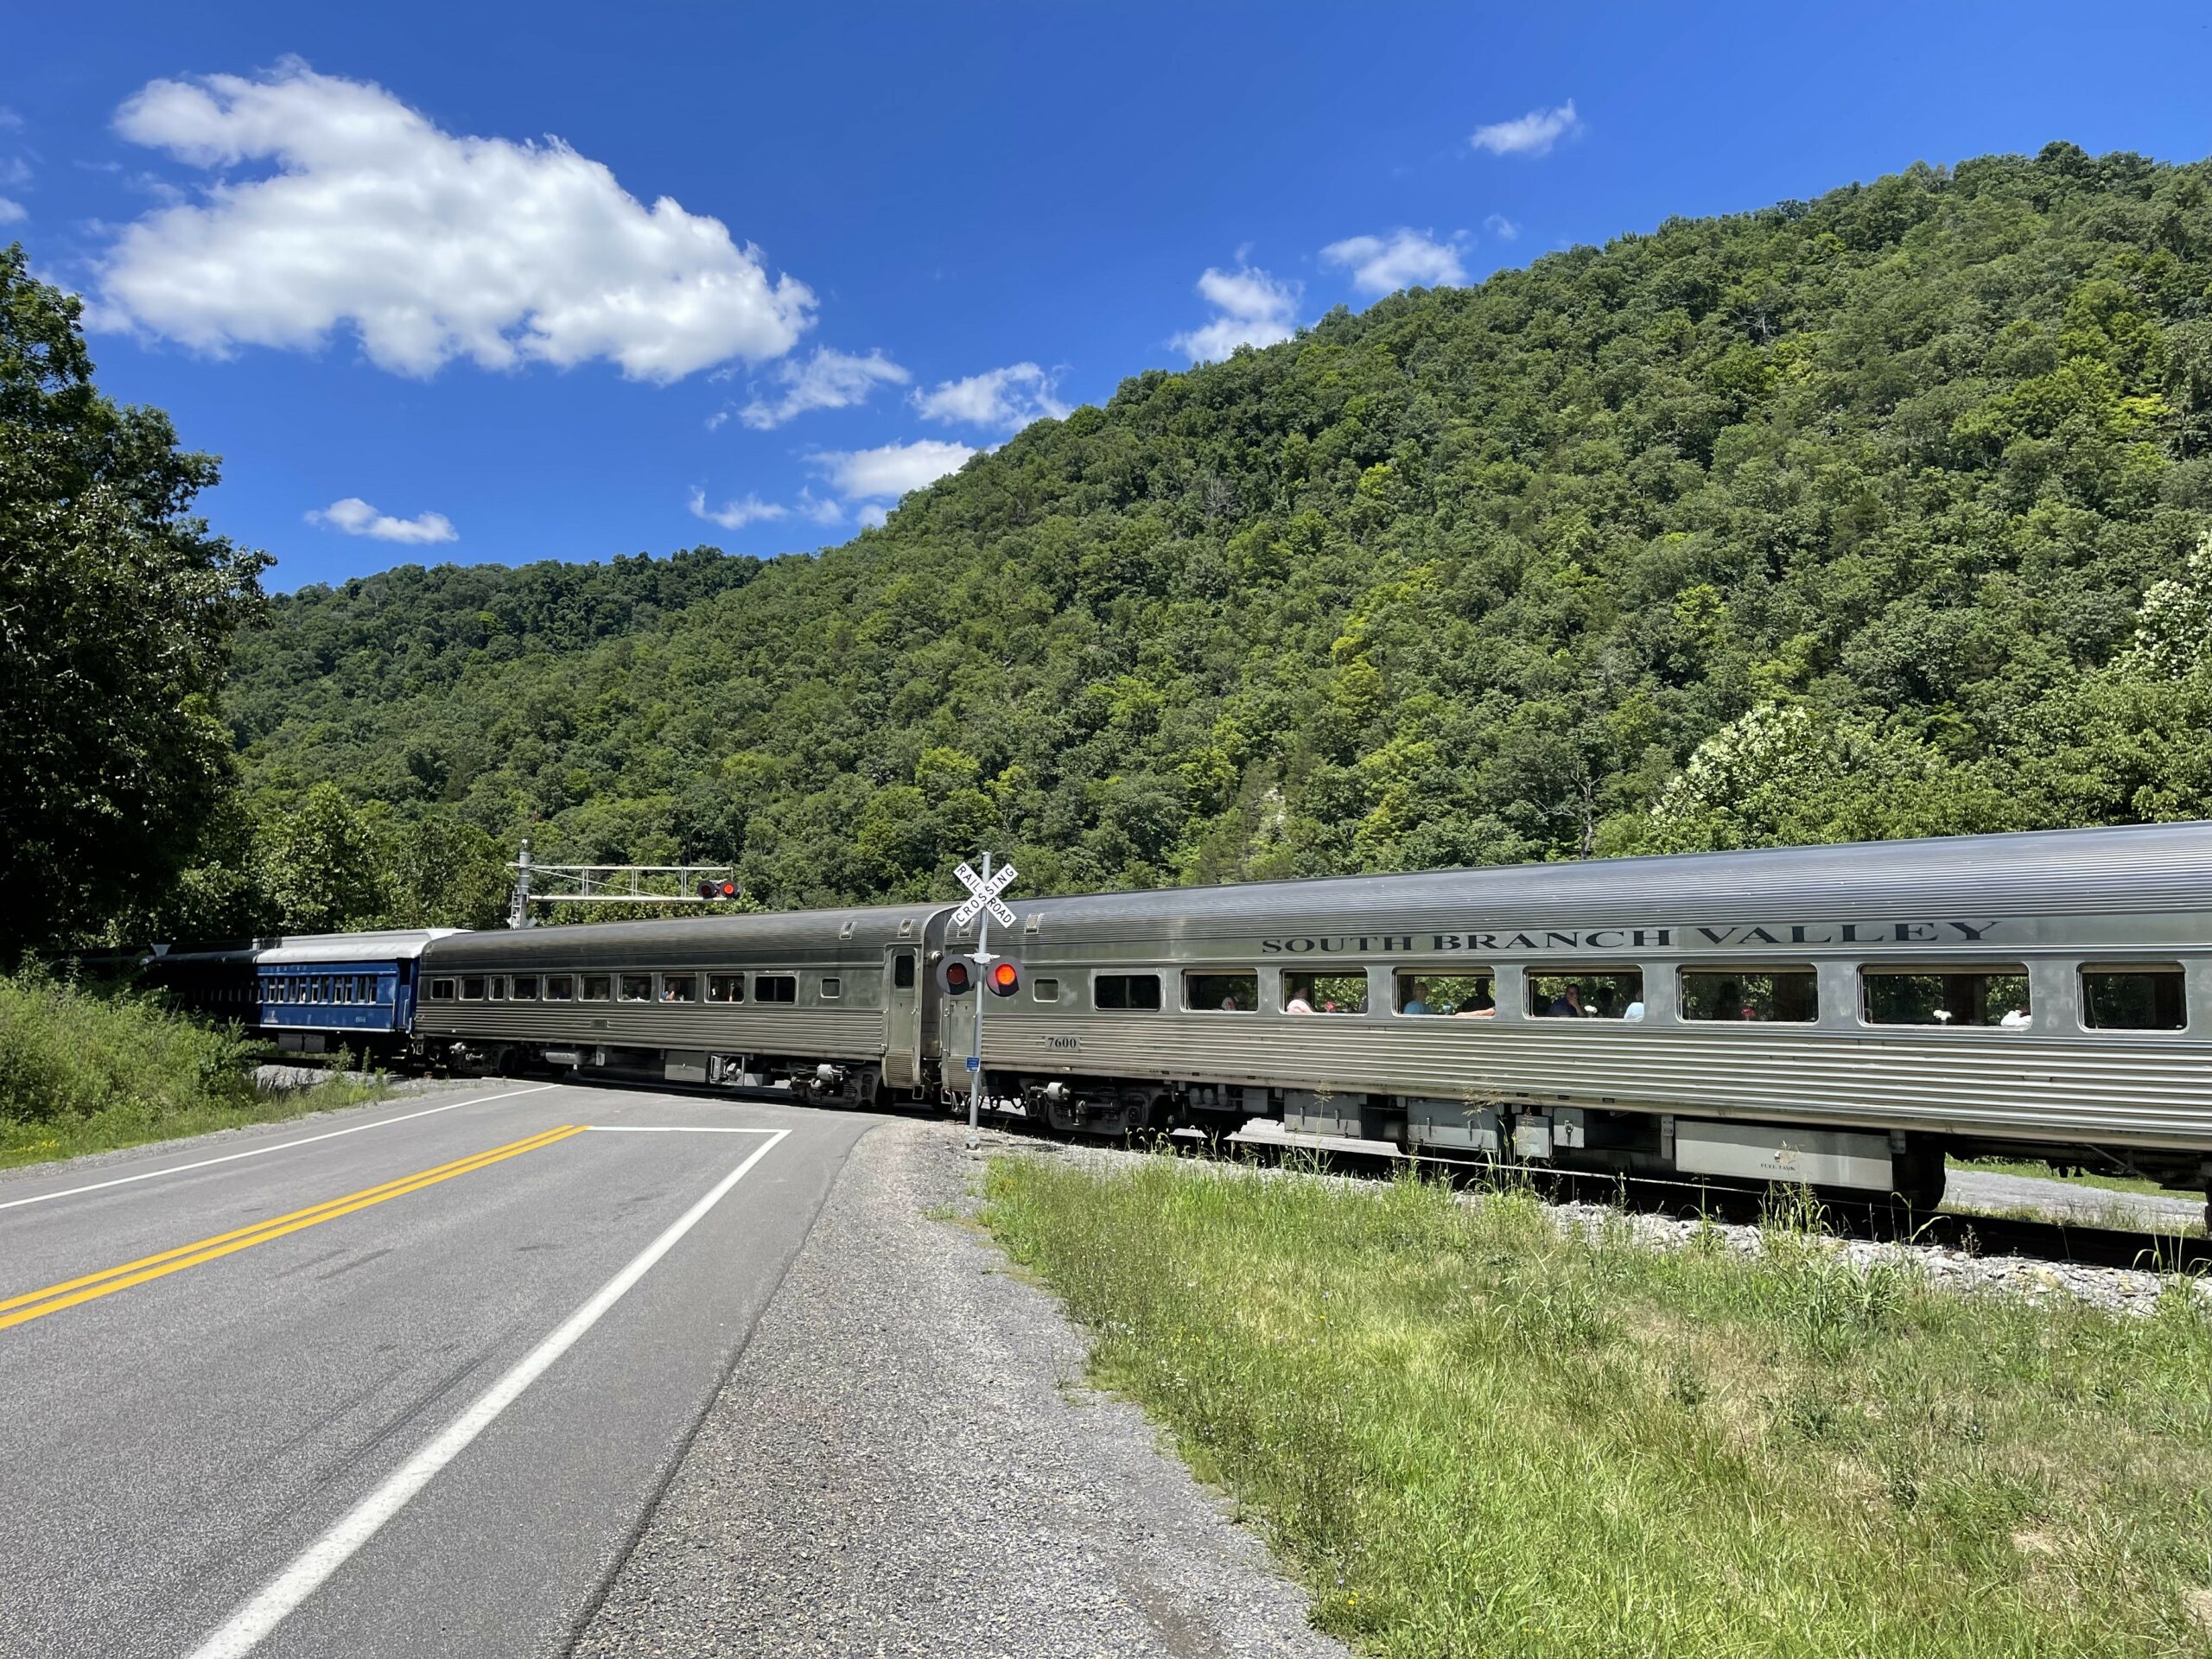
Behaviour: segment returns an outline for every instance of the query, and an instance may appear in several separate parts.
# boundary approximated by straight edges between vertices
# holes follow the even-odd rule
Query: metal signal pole
[[[988,972],[993,958],[988,949],[989,922],[995,918],[1003,927],[1013,928],[1018,920],[1014,913],[1000,901],[999,894],[1011,885],[1019,874],[1010,862],[992,872],[993,854],[984,852],[981,875],[963,861],[956,868],[953,874],[971,896],[951,914],[950,925],[954,931],[964,929],[969,920],[981,917],[976,950],[969,957],[983,969],[983,982],[973,988],[977,996],[974,1051],[968,1059],[971,1076],[968,1146],[971,1150],[980,1144],[980,1109],[982,1093],[982,998],[985,994],[1011,995],[1017,987],[1019,980],[997,987]]]
[[[982,1061],[982,1037],[983,1006],[988,993],[985,986],[979,985],[974,994],[976,1004],[974,1049],[974,1070],[971,1075],[968,1147],[973,1151],[980,1145],[980,1106],[983,1081]],[[991,958],[988,948],[991,915],[987,906],[979,912],[979,931],[975,959],[987,976]],[[987,850],[982,856],[981,874],[987,885],[992,874],[992,855]]]

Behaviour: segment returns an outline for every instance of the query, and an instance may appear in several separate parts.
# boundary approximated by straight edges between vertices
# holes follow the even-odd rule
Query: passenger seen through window
[[[1699,1021],[1810,1022],[1817,1018],[1816,975],[1811,969],[1764,971],[1684,970],[1681,976],[1682,1019]]]
[[[1868,1024],[1980,1027],[2024,1028],[2031,1023],[2028,981],[2024,968],[2008,967],[1993,970],[1928,971],[1868,969],[1862,972],[1864,1019]]]
[[[1495,1017],[1494,979],[1487,971],[1447,975],[1400,972],[1395,977],[1396,1007],[1401,1014],[1480,1018]]]
[[[1596,1018],[1638,1021],[1643,1017],[1643,978],[1640,969],[1620,969],[1599,972],[1586,971],[1570,975],[1532,974],[1527,976],[1529,1014],[1536,1018]]]
[[[1366,1012],[1367,979],[1364,974],[1320,975],[1300,973],[1284,975],[1282,981],[1283,1012],[1296,1014],[1359,1014]]]
[[[1186,1009],[1227,1012],[1252,1012],[1258,1007],[1258,981],[1256,973],[1210,973],[1195,971],[1184,974],[1184,1005]]]

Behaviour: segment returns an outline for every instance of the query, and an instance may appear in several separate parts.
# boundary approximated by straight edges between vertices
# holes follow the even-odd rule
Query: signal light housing
[[[986,977],[987,987],[993,994],[1001,997],[1009,997],[1017,994],[1020,986],[1020,976],[1019,967],[1010,961],[1001,960],[991,964]]]
[[[734,899],[739,894],[739,885],[732,879],[709,879],[700,880],[696,885],[696,892],[701,899],[709,901],[727,901]]]
[[[966,995],[975,988],[976,976],[974,965],[966,957],[947,955],[939,962],[937,970],[938,982],[942,992],[949,996],[957,997]]]

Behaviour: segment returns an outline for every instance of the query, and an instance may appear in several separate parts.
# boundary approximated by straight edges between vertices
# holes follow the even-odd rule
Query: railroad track
[[[2018,1256],[2056,1263],[2166,1273],[2212,1271],[2212,1237],[1957,1211],[1909,1213],[1885,1203],[1821,1197],[1821,1224],[1841,1237],[1941,1248],[1979,1257]],[[1548,1166],[1465,1160],[1423,1153],[1419,1165],[1471,1189],[1506,1182],[1526,1184],[1551,1199],[1623,1205],[1683,1217],[1709,1217],[1719,1222],[1755,1225],[1767,1215],[1767,1192],[1673,1178],[1632,1178],[1560,1170]],[[1313,1158],[1333,1173],[1387,1179],[1414,1160],[1389,1143],[1354,1141],[1332,1145],[1332,1137],[1284,1135],[1211,1136],[1185,1129],[1164,1138],[1179,1151],[1198,1155],[1280,1162]]]

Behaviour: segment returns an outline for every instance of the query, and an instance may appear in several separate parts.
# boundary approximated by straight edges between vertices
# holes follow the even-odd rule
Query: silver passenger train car
[[[982,1058],[994,1108],[1076,1132],[1273,1118],[1313,1135],[1392,1141],[1415,1150],[1646,1175],[1675,1173],[1897,1192],[1924,1205],[1940,1196],[1943,1154],[2001,1152],[2138,1172],[2180,1187],[2212,1181],[2212,823],[2192,823],[1253,884],[1029,901],[993,947],[1020,965],[1020,993],[988,1007]],[[807,1100],[955,1099],[973,1043],[974,1001],[938,991],[934,963],[975,945],[938,906],[455,936],[427,950],[417,1038],[429,1053],[789,1090]]]

